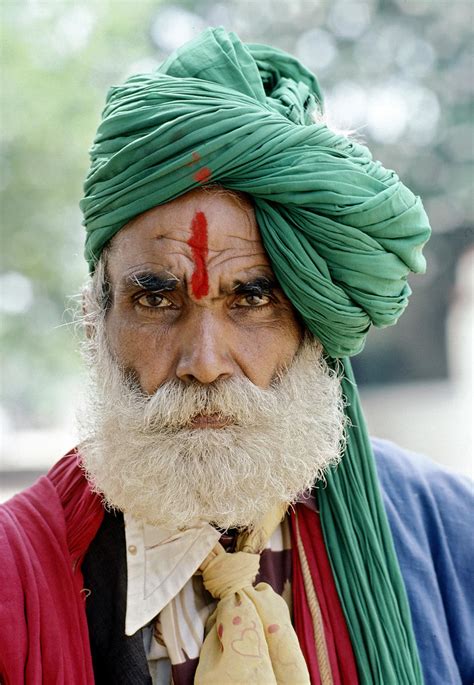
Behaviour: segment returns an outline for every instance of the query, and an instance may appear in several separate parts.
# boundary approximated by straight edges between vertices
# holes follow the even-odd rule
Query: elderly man
[[[468,683],[474,676],[471,646],[472,619],[467,606],[469,515],[466,484],[428,462],[386,443],[368,438],[348,357],[360,351],[370,326],[394,324],[407,304],[409,271],[423,271],[422,247],[430,233],[421,202],[395,176],[372,159],[367,149],[329,130],[322,121],[322,97],[316,78],[288,54],[262,46],[241,44],[235,35],[210,29],[175,53],[155,74],[138,76],[111,90],[94,145],[82,206],[87,230],[86,253],[92,276],[84,295],[87,357],[91,368],[90,403],[84,413],[84,441],[30,489],[14,498],[2,510],[2,561],[1,668],[5,683],[173,683],[177,684],[362,683]]]

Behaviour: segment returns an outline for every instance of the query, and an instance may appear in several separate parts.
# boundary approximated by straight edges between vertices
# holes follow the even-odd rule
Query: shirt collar
[[[184,531],[174,531],[150,525],[124,513],[127,561],[127,598],[125,631],[127,635],[131,635],[154,619],[159,613],[180,591],[197,570],[220,538],[220,532],[206,522]]]

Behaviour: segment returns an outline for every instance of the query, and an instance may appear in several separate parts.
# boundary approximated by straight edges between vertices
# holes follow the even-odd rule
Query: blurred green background
[[[75,295],[88,274],[82,256],[83,232],[78,204],[88,163],[87,155],[108,87],[135,72],[152,70],[170,51],[209,25],[223,25],[246,41],[270,43],[295,54],[317,74],[324,91],[330,122],[364,140],[386,167],[395,168],[405,183],[423,198],[435,233],[426,251],[429,264],[428,276],[412,278],[413,301],[397,327],[372,333],[365,351],[355,361],[356,376],[369,388],[378,384],[443,383],[450,375],[449,313],[466,291],[466,279],[454,287],[457,266],[473,241],[472,161],[474,156],[473,113],[473,3],[461,0],[278,0],[124,1],[1,0],[1,215],[2,249],[0,280],[1,338],[3,357],[0,419],[8,444],[3,451],[9,464],[16,459],[11,448],[21,431],[44,431],[69,424],[77,403],[81,362],[70,310],[76,307]]]

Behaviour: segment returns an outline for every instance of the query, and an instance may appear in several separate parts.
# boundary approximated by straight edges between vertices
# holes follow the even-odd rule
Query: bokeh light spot
[[[30,307],[33,301],[33,291],[31,281],[21,273],[11,271],[0,275],[0,310],[6,313],[13,314],[18,314],[26,312]]]

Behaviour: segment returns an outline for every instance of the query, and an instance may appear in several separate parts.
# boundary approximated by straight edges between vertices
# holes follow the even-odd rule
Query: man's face
[[[106,322],[109,345],[119,364],[136,377],[145,393],[151,394],[166,381],[178,379],[186,383],[197,382],[205,385],[231,378],[247,378],[258,387],[267,388],[277,373],[290,364],[302,340],[302,330],[290,303],[276,283],[260,237],[253,208],[249,201],[215,189],[207,190],[198,189],[190,192],[173,201],[144,213],[119,232],[112,242],[107,264],[112,300]]]
[[[141,519],[170,529],[185,528],[206,520],[222,528],[254,526],[274,505],[287,505],[312,486],[340,458],[344,421],[339,379],[324,360],[320,343],[309,335],[304,336],[291,305],[276,284],[258,233],[253,209],[246,200],[214,190],[198,190],[152,210],[134,220],[114,238],[106,259],[112,299],[106,312],[102,307],[104,263],[99,264],[89,295],[95,318],[86,349],[91,372],[91,387],[83,413],[84,439],[81,444],[82,463],[91,482],[108,504]]]

